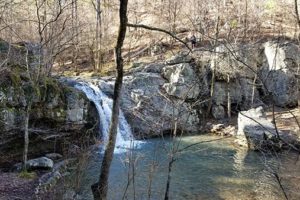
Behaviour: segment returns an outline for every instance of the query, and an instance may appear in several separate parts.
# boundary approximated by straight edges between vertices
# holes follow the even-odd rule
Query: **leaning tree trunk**
[[[115,83],[113,100],[113,104],[111,122],[109,132],[109,141],[107,145],[102,163],[100,177],[99,182],[93,185],[92,187],[94,199],[101,200],[107,200],[108,182],[109,173],[111,162],[112,162],[115,145],[118,125],[119,111],[119,106],[121,97],[121,93],[123,76],[123,67],[122,48],[126,33],[127,19],[127,8],[128,0],[120,0],[120,8],[119,13],[120,23],[118,37],[117,44],[115,48],[115,55],[117,71],[117,77]]]

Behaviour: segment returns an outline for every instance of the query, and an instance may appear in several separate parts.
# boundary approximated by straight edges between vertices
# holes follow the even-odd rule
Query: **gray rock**
[[[166,62],[167,65],[171,65],[183,63],[190,63],[192,60],[192,56],[188,53],[190,52],[180,52],[180,53],[173,56],[169,59]]]
[[[161,73],[162,71],[162,69],[165,65],[161,63],[151,63],[147,65],[146,65],[144,69],[143,68],[143,72],[152,73]]]
[[[243,111],[239,113],[238,118],[238,130],[236,135],[237,139],[236,142],[240,145],[248,148],[254,150],[280,149],[284,147],[287,143],[297,143],[296,139],[291,135],[281,132],[280,130],[276,131],[274,124],[269,121],[266,117],[262,107],[257,107],[259,108],[254,108],[247,111]]]
[[[26,165],[28,170],[43,169],[52,169],[54,165],[54,161],[46,157],[41,157],[39,158],[28,160]],[[12,167],[12,171],[16,171],[18,172],[23,170],[23,164],[21,163],[17,163]]]
[[[39,178],[39,182],[38,189],[39,193],[41,191],[47,191],[56,185],[59,179],[61,179],[62,176],[60,172],[58,171],[52,171],[54,172],[50,172],[43,175]]]
[[[135,68],[130,68],[132,69],[128,70],[128,74],[133,74],[141,72],[152,73],[161,73],[162,69],[165,65],[166,64],[160,63],[147,63],[149,64],[143,63],[144,64],[140,66]]]
[[[9,131],[14,129],[14,127],[19,126],[23,124],[22,119],[25,117],[25,112],[20,111],[19,113],[18,110],[14,109],[15,108],[10,109],[0,108],[0,120],[5,123],[0,124],[2,131],[5,131],[9,132]],[[18,121],[20,121],[20,124],[18,124]],[[21,119],[21,120],[18,120],[18,118]]]
[[[68,105],[67,111],[67,115],[66,120],[69,122],[77,122],[75,123],[80,124],[84,123],[84,115],[87,110],[86,103],[84,99],[82,97],[80,92],[76,93],[75,92],[71,93],[68,93],[67,96],[67,107]]]
[[[198,132],[199,121],[197,111],[189,106],[189,104],[173,98],[164,93],[161,89],[166,82],[158,73],[147,73],[141,72],[133,75],[124,77],[124,83],[123,96],[121,106],[126,118],[131,126],[135,136],[139,138],[144,137],[149,137],[161,134],[174,128],[174,119],[177,118],[178,122],[178,129],[188,132]]]
[[[252,106],[263,105],[262,101],[261,101],[256,87],[254,90],[254,98],[253,105],[252,104],[252,98],[253,88],[252,81],[248,79],[242,78],[234,80],[228,84],[225,82],[215,82],[214,88],[213,103],[217,106],[221,106],[219,105],[226,106],[227,108],[228,100],[228,91],[229,89],[231,105],[232,104],[234,104],[236,108],[237,107],[243,109],[248,109]],[[212,114],[214,115],[213,111]],[[233,106],[232,109],[234,109]],[[216,109],[219,110],[221,109]]]
[[[223,136],[234,135],[235,135],[235,127],[231,125],[219,124],[211,124],[211,126],[209,130],[209,132],[215,134]]]
[[[224,119],[225,117],[225,110],[223,106],[219,105],[213,105],[212,108],[212,114],[215,119]]]
[[[262,61],[261,52],[260,47],[255,45],[242,45],[226,47],[223,45],[216,47],[217,56],[210,55],[212,56],[211,65],[210,65],[212,70],[215,70],[216,74],[216,80],[227,80],[228,74],[232,78],[240,77],[253,79],[257,73],[259,65]]]
[[[57,160],[62,159],[63,156],[61,154],[55,153],[49,153],[44,156],[46,157],[53,160]]]
[[[51,159],[44,157],[39,157],[41,158],[31,159],[33,160],[28,160],[26,166],[27,164],[28,169],[52,169],[54,165],[53,159],[52,161]]]
[[[270,41],[272,42],[267,42],[263,45],[264,47],[264,52],[268,63],[268,67],[269,71],[276,70],[274,71],[281,70],[286,73],[286,72],[290,72],[290,71],[295,73],[297,70],[298,65],[296,64],[300,62],[300,54],[299,56],[300,51],[299,46],[290,42],[274,42]]]
[[[84,198],[78,194],[72,189],[68,189],[64,194],[63,196],[63,200],[83,200],[86,198]]]
[[[283,43],[272,42],[268,42],[264,44],[265,50],[266,61],[260,73],[265,87],[266,93],[270,93],[276,105],[282,107],[291,106],[296,106],[298,102],[298,97],[299,93],[297,85],[296,71],[298,70],[298,64],[300,61],[300,50],[298,46],[294,44],[285,42]]]
[[[169,66],[164,67],[162,73],[163,77],[167,79],[168,81],[169,82],[164,84],[163,87],[169,95],[185,100],[186,99],[193,99],[197,98],[200,92],[199,82],[200,82],[195,72],[191,66],[187,63],[182,63],[184,64],[180,64]]]

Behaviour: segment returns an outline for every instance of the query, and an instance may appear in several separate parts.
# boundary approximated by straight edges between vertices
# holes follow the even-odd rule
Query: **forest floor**
[[[32,178],[22,178],[19,173],[6,173],[0,172],[0,200],[28,200],[35,199],[35,188],[37,187],[38,183],[38,177]]]
[[[284,132],[289,133],[297,134],[300,139],[300,106],[298,106],[298,107],[290,109],[286,108],[275,107],[275,113],[274,111],[276,124],[279,130]],[[272,108],[269,108],[266,113],[268,119],[271,120],[272,120],[273,116]]]

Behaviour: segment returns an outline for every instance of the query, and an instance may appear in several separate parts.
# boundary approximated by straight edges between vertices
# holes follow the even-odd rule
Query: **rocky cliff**
[[[32,102],[30,111],[29,124],[30,143],[29,146],[29,157],[41,155],[47,152],[54,152],[67,153],[70,149],[70,145],[79,145],[92,143],[94,138],[98,136],[98,114],[93,104],[87,99],[83,93],[75,89],[62,84],[55,79],[46,77],[40,80],[36,86],[31,83],[27,70],[17,65],[1,69],[0,80],[0,156],[0,165],[21,159],[23,146],[23,139],[25,116],[28,104]]]
[[[173,133],[175,129],[177,134],[190,133],[198,134],[203,131],[203,121],[209,119],[210,116],[217,119],[226,119],[228,114],[228,106],[232,115],[236,115],[239,111],[249,109],[253,107],[269,105],[273,103],[277,106],[286,107],[294,107],[298,104],[299,86],[299,74],[300,50],[298,46],[288,41],[281,42],[273,41],[269,42],[231,46],[222,45],[209,51],[202,49],[195,49],[191,52],[181,52],[166,61],[162,62],[144,64],[134,63],[134,67],[127,71],[124,80],[121,107],[127,120],[131,127],[136,138],[144,138]],[[87,142],[98,133],[98,115],[94,105],[80,92],[72,87],[77,81],[67,83],[71,88],[48,77],[36,88],[32,88],[26,73],[26,69],[17,66],[11,70],[3,70],[1,74],[0,93],[0,111],[1,142],[0,149],[3,157],[7,151],[12,151],[21,156],[24,117],[27,104],[27,97],[32,96],[33,104],[30,114],[31,147],[39,148],[30,148],[32,154],[38,154],[41,150],[46,151],[57,149],[63,150],[61,143],[72,143],[73,138],[87,138]],[[94,81],[107,96],[113,96],[114,77],[96,78],[84,81]],[[0,159],[6,162],[10,158]]]
[[[217,119],[227,118],[229,105],[233,116],[241,110],[245,110],[262,105],[269,105],[273,103],[277,106],[286,107],[295,107],[298,103],[299,88],[297,76],[299,72],[300,50],[298,46],[288,41],[280,42],[271,42],[255,44],[242,44],[234,46],[221,45],[210,51],[203,49],[195,49],[192,53],[186,52],[181,52],[164,62],[144,64],[134,64],[135,68],[129,70],[124,78],[124,82],[122,108],[134,132],[136,137],[147,137],[164,133],[169,133],[176,128],[179,131],[194,133],[201,133],[201,122],[206,115],[209,107],[211,116]],[[102,80],[93,80],[99,82],[100,87],[107,95],[112,95],[114,78],[106,78]],[[214,96],[210,104],[210,95]]]

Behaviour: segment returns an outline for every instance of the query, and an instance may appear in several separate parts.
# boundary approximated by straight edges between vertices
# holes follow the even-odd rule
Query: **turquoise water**
[[[274,155],[251,152],[237,148],[232,145],[233,139],[210,136],[192,136],[174,140],[170,139],[155,139],[147,140],[140,148],[115,155],[111,168],[111,172],[109,182],[109,199],[163,199],[166,186],[168,166],[168,161],[170,157],[171,148],[175,146],[181,149],[191,145],[194,145],[175,155],[176,160],[173,164],[171,174],[170,199],[218,199],[260,199],[269,200],[285,199],[277,181],[272,173],[278,172],[281,178],[284,188],[290,199],[300,199],[299,192],[294,186],[300,184],[298,179],[288,177],[300,177],[300,168],[295,154],[281,155]],[[81,196],[85,199],[92,199],[92,195],[89,187],[98,180],[101,163],[101,154],[94,154],[89,160],[88,164],[84,169],[79,187]],[[134,167],[128,165],[131,159]],[[200,142],[214,140],[215,141],[202,143]],[[134,179],[131,178],[133,173],[135,174]]]

